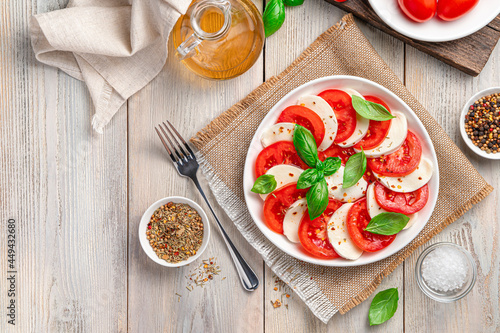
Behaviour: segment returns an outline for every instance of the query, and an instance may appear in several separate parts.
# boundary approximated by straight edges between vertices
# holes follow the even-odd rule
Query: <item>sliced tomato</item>
[[[325,133],[325,127],[323,122],[321,118],[315,112],[308,108],[304,106],[298,105],[292,105],[283,110],[278,119],[277,123],[281,122],[285,122],[294,123],[304,127],[308,129],[313,135],[318,146],[320,145],[324,137]]]
[[[409,131],[408,130],[407,138],[401,147],[395,152],[386,156],[382,156],[380,157],[367,159],[368,165],[372,171],[380,175],[392,177],[400,177],[408,175],[416,169],[420,162],[422,151],[421,145],[416,135]]]
[[[336,210],[342,206],[342,203],[334,199],[330,199],[328,206],[322,215],[311,221],[308,212],[306,212],[300,224],[298,232],[300,241],[306,251],[316,257],[327,259],[331,259],[339,257],[328,240],[327,231],[327,225],[330,218]]]
[[[368,252],[373,252],[381,250],[391,244],[397,235],[384,235],[374,234],[365,230],[371,219],[366,207],[366,198],[363,198],[355,203],[349,210],[347,218],[347,228],[350,236],[354,243],[361,249]]]
[[[345,164],[349,158],[351,156],[355,154],[355,151],[351,148],[343,148],[335,144],[332,144],[329,148],[322,152],[319,152],[319,156],[320,160],[324,161],[326,158],[331,157],[340,157],[343,163]]]
[[[283,164],[289,164],[297,166],[303,169],[309,168],[299,157],[292,142],[286,141],[279,141],[262,150],[259,154],[256,160],[255,169],[257,178],[261,176],[267,172],[271,168],[276,165]]]
[[[405,193],[394,192],[376,181],[375,186],[375,198],[381,207],[388,211],[405,214],[406,215],[415,213],[421,210],[427,203],[429,196],[429,190],[427,184],[416,191]]]
[[[342,142],[346,140],[353,134],[356,127],[357,120],[356,119],[356,112],[352,105],[352,100],[349,94],[343,91],[334,89],[322,91],[318,96],[327,101],[334,111],[336,116],[338,125],[338,129],[336,137],[334,141],[336,143]]]
[[[362,148],[365,150],[373,149],[382,143],[387,135],[389,131],[391,120],[384,121],[380,121],[370,120],[369,127],[367,133],[364,138],[353,147],[359,150]],[[389,112],[391,112],[387,104],[380,99],[374,96],[364,96],[366,100],[379,104],[383,105]]]
[[[283,222],[286,212],[293,203],[299,199],[306,197],[307,189],[297,189],[296,187],[297,183],[291,183],[273,192],[267,196],[264,205],[264,219],[268,227],[272,230],[283,235]]]

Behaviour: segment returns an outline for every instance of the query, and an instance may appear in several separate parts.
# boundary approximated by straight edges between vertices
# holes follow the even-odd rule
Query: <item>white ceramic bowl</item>
[[[245,200],[250,213],[256,224],[262,232],[273,244],[286,253],[300,260],[319,265],[340,267],[366,265],[384,259],[400,250],[416,237],[424,227],[433,212],[438,197],[439,185],[439,170],[436,155],[431,140],[422,124],[411,109],[396,95],[382,86],[366,79],[352,76],[331,76],[314,80],[303,85],[290,92],[277,103],[263,120],[257,130],[250,144],[244,168],[244,177],[243,181]],[[324,90],[333,88],[352,88],[364,95],[368,94],[380,97],[392,110],[404,113],[408,120],[409,129],[416,133],[421,142],[423,155],[430,159],[434,166],[434,172],[429,184],[430,194],[428,202],[424,208],[419,212],[418,219],[412,227],[399,233],[393,243],[384,249],[371,253],[366,252],[357,260],[351,261],[340,258],[329,260],[315,258],[305,252],[301,245],[290,242],[285,236],[274,232],[268,228],[263,219],[263,202],[260,196],[250,191],[255,180],[254,169],[255,160],[263,147],[260,142],[261,134],[266,128],[275,123],[282,110],[291,105],[295,105],[299,97],[310,94],[316,95]]]
[[[399,7],[397,0],[369,0],[370,5],[381,19],[390,27],[400,33],[408,37],[422,41],[435,42],[441,42],[455,40],[469,35],[481,29],[493,20],[500,12],[500,2],[497,0],[480,0],[473,10],[457,20],[448,22],[438,19],[437,16],[426,22],[418,23],[411,20],[403,13]]]
[[[463,108],[460,116],[459,123],[460,132],[463,139],[468,146],[473,152],[482,157],[495,160],[500,160],[500,151],[495,154],[483,151],[478,147],[473,144],[471,139],[467,135],[465,129],[464,122],[465,116],[469,110],[470,106],[474,104],[474,102],[482,97],[490,95],[496,93],[500,93],[500,87],[493,87],[481,91],[477,93],[469,99]]]
[[[179,267],[184,266],[194,261],[201,256],[207,247],[210,236],[210,224],[206,214],[198,204],[191,200],[184,197],[173,196],[161,199],[154,203],[146,210],[141,219],[138,232],[140,243],[144,251],[151,260],[163,266],[170,267]],[[170,263],[158,257],[149,243],[146,237],[146,230],[151,217],[157,208],[170,202],[187,204],[197,211],[201,218],[203,223],[204,229],[203,241],[200,248],[195,255],[190,257],[186,260],[176,263]]]

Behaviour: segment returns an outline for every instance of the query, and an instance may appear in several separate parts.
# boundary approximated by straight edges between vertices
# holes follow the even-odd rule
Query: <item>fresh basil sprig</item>
[[[346,163],[344,171],[343,179],[343,183],[342,188],[348,188],[356,184],[366,171],[367,163],[366,157],[364,151],[362,151],[351,156]]]
[[[283,0],[284,4],[287,6],[298,6],[303,4],[304,2],[304,0]]]
[[[303,171],[299,177],[297,183],[297,189],[304,189],[312,186],[322,179],[323,177],[323,172],[320,171],[316,169],[308,169],[304,171]]]
[[[252,192],[262,194],[266,194],[270,193],[275,190],[277,186],[277,182],[274,175],[267,174],[263,174],[265,175],[260,176],[255,182],[251,190]]]
[[[312,220],[320,216],[324,211],[328,204],[328,186],[325,177],[333,174],[341,167],[341,159],[337,157],[330,157],[321,162],[318,156],[318,152],[316,142],[312,134],[308,129],[296,124],[294,129],[293,144],[300,158],[313,169],[308,169],[300,174],[297,184],[297,189],[304,189],[310,187],[306,195],[309,215],[310,219]]]
[[[356,95],[352,95],[352,104],[356,112],[364,118],[378,121],[382,121],[389,120],[395,118],[383,105],[376,103],[368,101]]]
[[[377,325],[381,324],[393,317],[397,309],[399,297],[397,288],[391,288],[380,292],[374,297],[371,303],[369,311],[369,320],[370,326]]]
[[[341,159],[338,157],[327,157],[323,163],[324,167],[323,171],[325,176],[329,176],[333,174],[339,170],[341,166]]]
[[[306,195],[307,205],[310,219],[313,220],[320,216],[325,210],[328,205],[329,200],[328,195],[328,186],[326,181],[324,177],[322,177],[321,180],[314,184],[309,190]]]
[[[386,235],[394,235],[403,230],[409,221],[409,217],[405,215],[400,213],[389,212],[385,212],[377,215],[371,219],[365,230],[375,234]]]
[[[270,0],[267,4],[264,11],[263,15],[263,19],[265,32],[265,36],[268,37],[275,33],[276,31],[280,29],[285,19],[285,8],[283,0]]]
[[[293,143],[298,154],[301,159],[309,166],[314,168],[319,161],[317,147],[316,142],[311,132],[305,128],[297,124],[295,126],[293,138]]]

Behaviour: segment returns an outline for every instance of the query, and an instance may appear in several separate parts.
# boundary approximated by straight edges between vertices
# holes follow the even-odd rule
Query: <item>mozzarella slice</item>
[[[334,112],[330,105],[322,98],[318,96],[312,95],[307,95],[302,97],[298,100],[298,104],[306,107],[315,112],[322,120],[325,126],[325,135],[322,142],[318,147],[318,151],[323,151],[330,147],[334,140],[336,136],[337,132],[337,120]]]
[[[363,251],[356,246],[349,235],[347,228],[347,217],[349,209],[352,207],[353,203],[349,203],[342,206],[334,212],[329,221],[327,227],[327,232],[328,238],[336,253],[345,259],[354,260],[358,259],[362,255]]]
[[[349,88],[344,88],[346,89],[339,89],[345,92],[351,96],[351,98],[354,94],[355,95],[361,98],[365,99],[363,95],[362,95],[357,91],[353,89]]]
[[[291,165],[286,165],[277,165],[269,169],[266,174],[274,175],[277,183],[276,190],[288,184],[293,182],[297,182],[300,175],[303,171],[302,169]],[[269,194],[260,194],[261,197],[264,201]]]
[[[363,117],[356,113],[356,126],[355,130],[351,136],[343,142],[337,144],[339,145],[339,146],[344,148],[353,146],[357,143],[362,140],[364,136],[366,136],[369,126],[369,124],[370,120]]]
[[[281,141],[293,141],[293,136],[295,125],[294,123],[288,123],[284,122],[275,124],[268,128],[264,131],[261,137],[261,142],[264,147],[266,147],[276,142]]]
[[[401,177],[391,177],[383,176],[379,175],[374,172],[374,174],[378,181],[382,183],[386,187],[396,192],[404,193],[411,192],[415,191],[423,186],[428,183],[433,173],[433,164],[429,159],[422,157],[420,163],[414,171],[408,175]]]
[[[393,114],[396,118],[392,118],[390,128],[386,137],[379,146],[369,150],[364,150],[365,155],[370,158],[379,157],[383,155],[387,155],[392,153],[399,149],[406,139],[407,134],[408,130],[407,120],[403,113],[399,112],[393,112]],[[361,150],[354,149],[356,152],[360,152]]]
[[[373,218],[377,215],[383,213],[388,212],[388,211],[381,207],[378,203],[375,196],[375,183],[371,183],[368,187],[366,195],[366,199],[367,209],[371,218]],[[413,213],[415,214],[410,214],[406,215],[411,219],[409,221],[403,230],[408,228],[412,226],[415,222],[418,216],[418,213]]]
[[[343,202],[352,202],[362,197],[366,194],[366,190],[368,185],[366,180],[363,178],[360,179],[357,184],[348,188],[342,188],[343,178],[345,167],[341,166],[337,172],[330,176],[325,177],[328,186],[329,196]]]
[[[296,243],[300,242],[298,234],[298,229],[301,221],[307,209],[307,205],[306,198],[298,200],[292,204],[286,213],[283,222],[283,228],[284,234],[291,242]]]

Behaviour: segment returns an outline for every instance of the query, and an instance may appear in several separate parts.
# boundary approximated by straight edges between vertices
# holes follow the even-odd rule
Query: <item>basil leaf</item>
[[[328,186],[326,180],[322,176],[322,179],[311,187],[307,193],[306,197],[308,209],[310,219],[313,220],[321,215],[325,210],[328,205],[329,200],[328,195]]]
[[[396,234],[402,230],[406,226],[409,221],[409,217],[405,215],[400,213],[389,212],[385,212],[377,215],[373,218],[371,220],[365,229],[365,230],[375,234],[386,235],[392,235]]]
[[[284,4],[287,6],[298,6],[303,4],[304,2],[304,0],[283,0]]]
[[[321,172],[323,172],[324,171],[326,166],[323,161],[319,160],[316,163],[315,169]]]
[[[325,166],[324,170],[324,174],[325,176],[329,176],[333,174],[338,171],[341,166],[341,159],[338,157],[328,157],[323,163]]]
[[[393,317],[397,309],[399,297],[397,288],[391,288],[380,292],[374,297],[371,303],[369,311],[369,320],[370,326],[377,325],[381,324]]]
[[[316,169],[308,169],[304,171],[303,171],[299,177],[298,179],[296,188],[299,189],[304,189],[310,187],[320,181],[324,174]]]
[[[351,156],[346,163],[344,171],[343,179],[343,183],[342,187],[347,188],[352,186],[356,184],[366,171],[367,162],[366,157],[363,150],[362,151]]]
[[[283,0],[271,0],[267,4],[264,11],[263,15],[263,19],[265,32],[265,36],[268,37],[275,33],[281,27],[284,22],[285,18],[285,8]]]
[[[382,121],[389,120],[395,118],[383,105],[368,101],[356,95],[352,95],[352,104],[357,113],[363,117],[369,119],[378,121]]]
[[[295,126],[293,138],[293,143],[297,152],[299,156],[308,166],[312,167],[316,167],[317,162],[319,161],[317,147],[315,140],[311,132],[305,128],[297,124]]]
[[[262,194],[266,194],[270,193],[276,189],[277,185],[274,175],[265,174],[256,179],[256,180],[251,190],[252,192]]]

